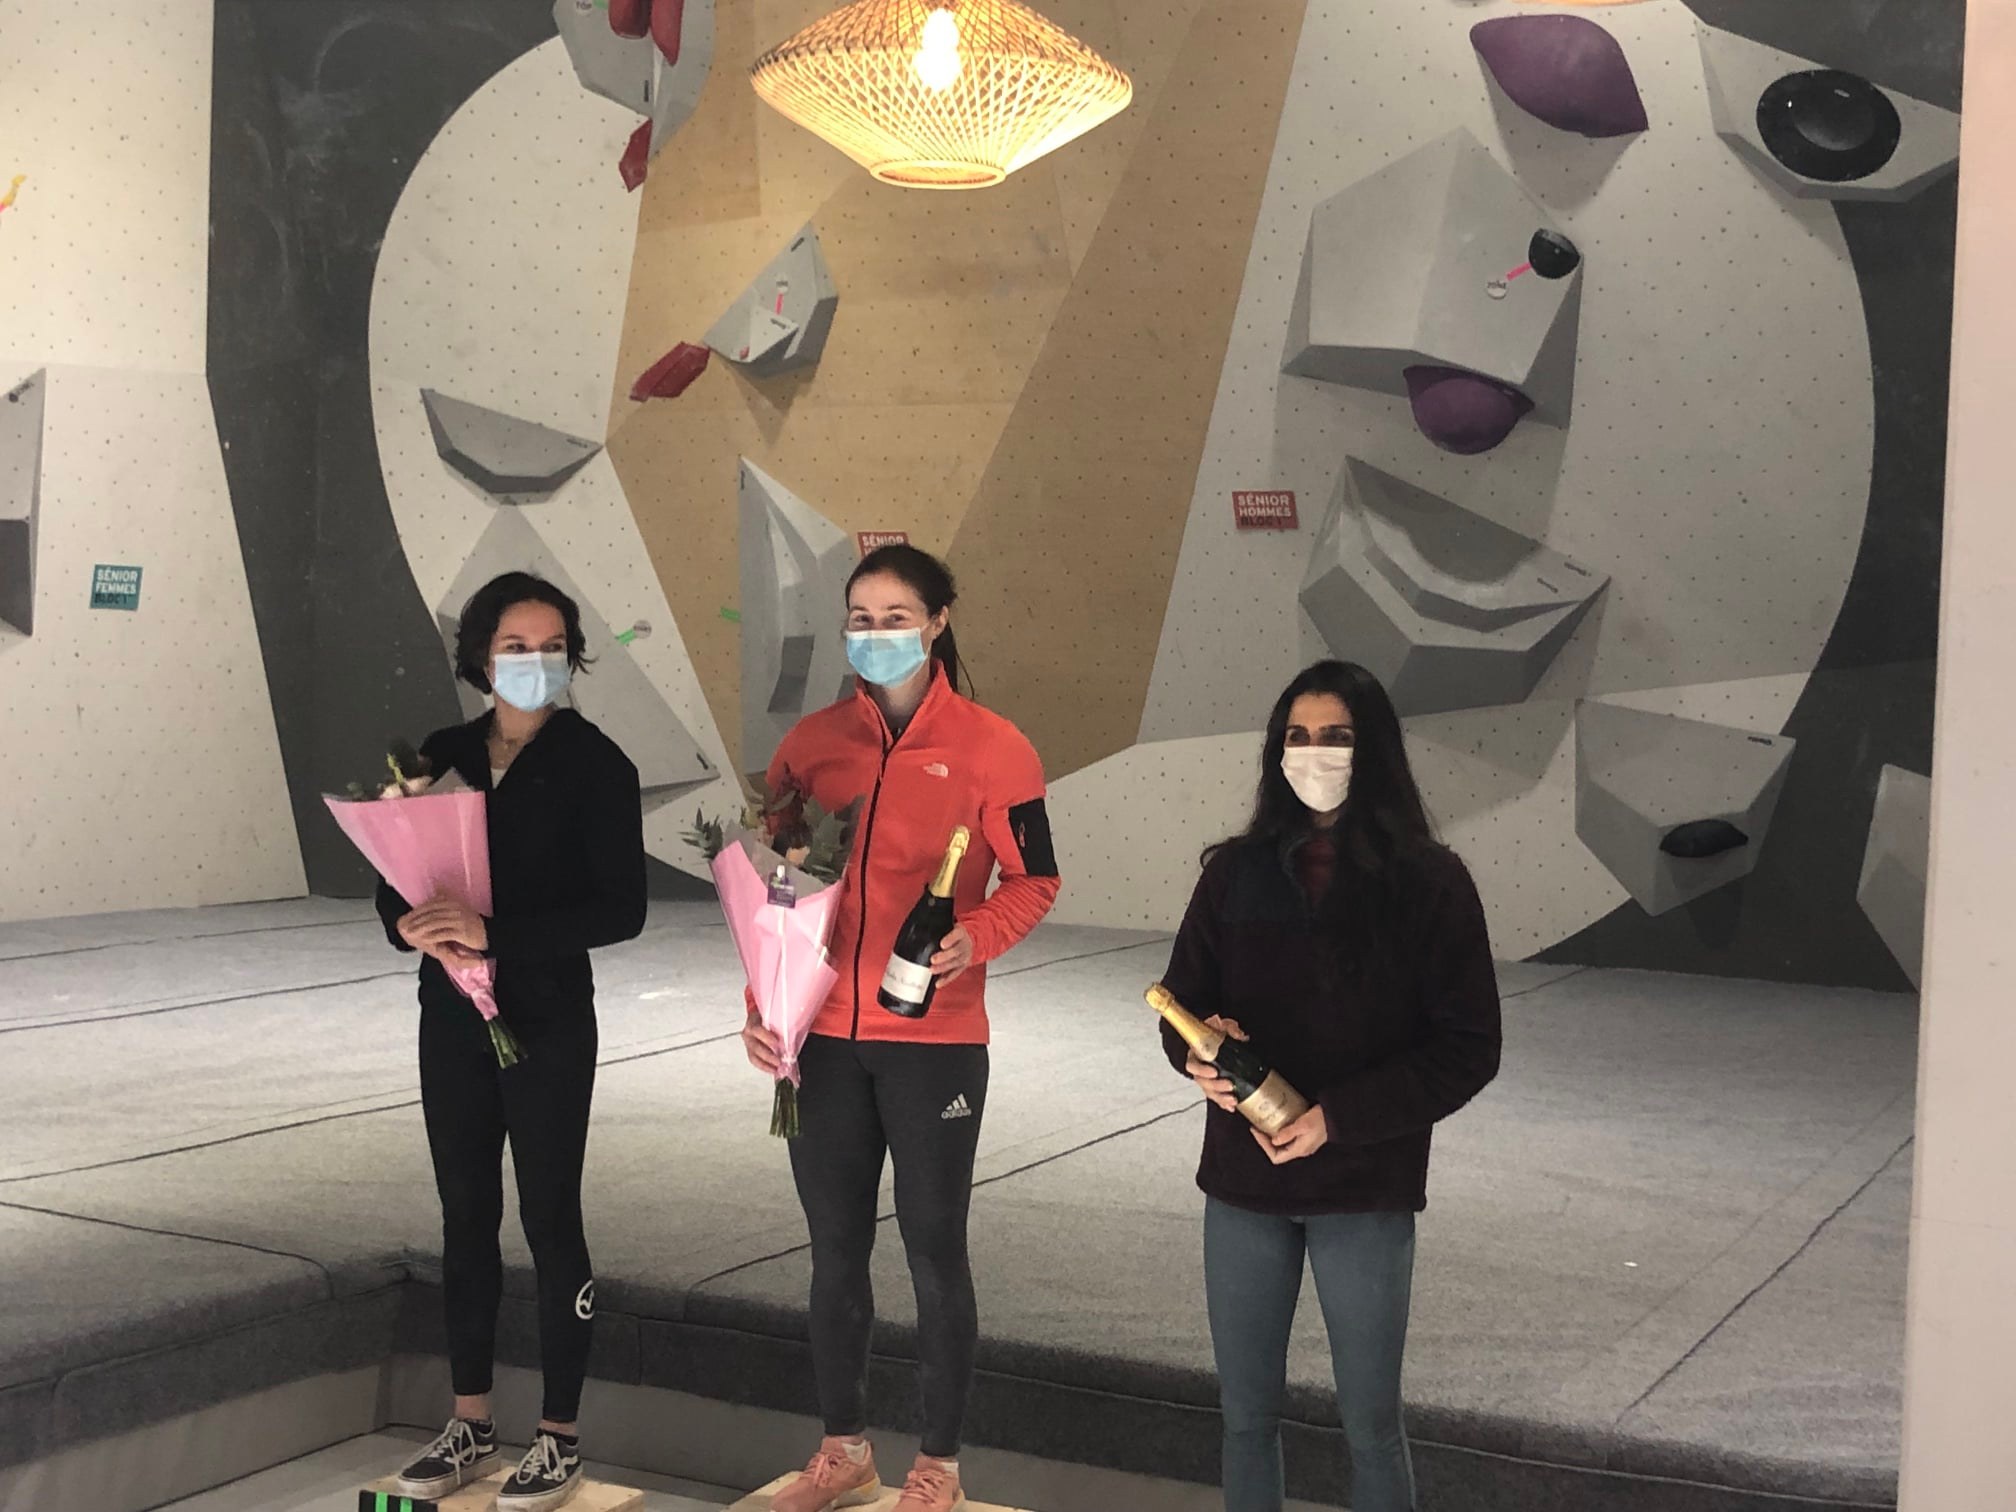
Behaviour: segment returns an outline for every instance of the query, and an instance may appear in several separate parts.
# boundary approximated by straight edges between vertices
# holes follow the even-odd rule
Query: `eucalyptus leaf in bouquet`
[[[864,802],[859,795],[838,812],[828,812],[787,769],[775,793],[767,792],[745,804],[738,819],[708,818],[702,810],[685,836],[711,864],[736,839],[738,831],[763,836],[784,862],[824,887],[837,882],[850,856],[854,831]]]

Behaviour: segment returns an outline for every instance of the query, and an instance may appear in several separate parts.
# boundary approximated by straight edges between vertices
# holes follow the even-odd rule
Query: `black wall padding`
[[[414,740],[461,717],[431,611],[416,588],[390,512],[375,445],[368,357],[369,304],[379,246],[412,167],[453,113],[504,66],[555,35],[548,0],[318,0],[304,4],[216,0],[207,373],[310,891],[339,896],[364,893],[372,877],[324,812],[319,796],[374,768],[394,735]]]

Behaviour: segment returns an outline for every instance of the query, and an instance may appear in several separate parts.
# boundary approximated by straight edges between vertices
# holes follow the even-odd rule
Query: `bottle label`
[[[916,964],[898,957],[891,957],[882,984],[882,990],[900,1001],[915,1004],[922,1004],[932,979],[930,967]]]
[[[1277,1133],[1308,1111],[1310,1104],[1276,1071],[1269,1074],[1253,1094],[1238,1104],[1240,1110],[1252,1124],[1268,1135]]]

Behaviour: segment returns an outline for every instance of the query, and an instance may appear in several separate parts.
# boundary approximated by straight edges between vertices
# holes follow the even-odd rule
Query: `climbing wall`
[[[7,779],[0,801],[0,919],[297,895],[305,885],[219,439],[204,382],[212,41],[210,6],[110,2],[94,9],[14,5],[0,10],[0,281],[11,293],[0,331],[0,705],[6,709],[0,763]]]

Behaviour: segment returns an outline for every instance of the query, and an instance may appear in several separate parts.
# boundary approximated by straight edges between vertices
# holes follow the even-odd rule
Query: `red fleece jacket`
[[[893,734],[874,700],[863,692],[802,719],[781,743],[768,771],[773,793],[790,777],[828,811],[864,800],[830,949],[841,976],[813,1025],[812,1033],[865,1040],[986,1044],[985,966],[1026,937],[1052,907],[1060,888],[1047,814],[1042,764],[1027,739],[1008,720],[958,694],[934,665],[931,688],[900,737]],[[975,966],[939,990],[926,1016],[909,1020],[882,1009],[875,1000],[900,926],[939,867],[953,830],[963,823],[973,836],[954,891],[955,916],[974,939]],[[998,864],[1001,882],[990,896],[987,888]]]

